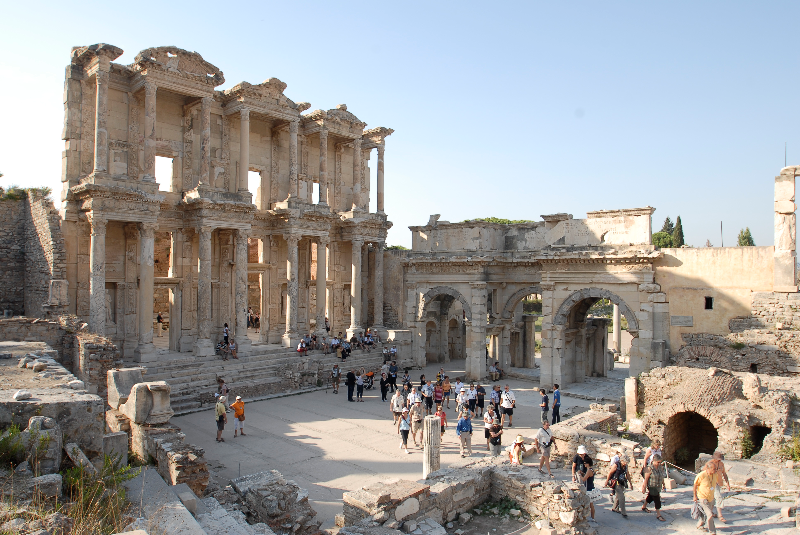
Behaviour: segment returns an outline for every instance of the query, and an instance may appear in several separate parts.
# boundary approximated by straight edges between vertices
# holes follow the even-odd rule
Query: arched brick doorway
[[[665,428],[664,437],[664,453],[667,459],[676,464],[694,469],[694,462],[701,453],[713,454],[718,445],[718,433],[711,421],[701,414],[691,411],[675,413],[669,419]]]

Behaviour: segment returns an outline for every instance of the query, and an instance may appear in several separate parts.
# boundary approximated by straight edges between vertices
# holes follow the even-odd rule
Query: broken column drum
[[[440,469],[441,425],[441,420],[439,416],[431,415],[433,416],[426,416],[424,420],[423,436],[422,440],[424,445],[423,468],[423,478],[427,478],[429,474]]]

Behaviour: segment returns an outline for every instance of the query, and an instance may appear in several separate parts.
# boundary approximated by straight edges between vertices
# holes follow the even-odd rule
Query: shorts
[[[513,407],[507,407],[509,408],[503,407],[501,407],[501,412],[502,414],[506,414],[510,416],[513,415]]]
[[[476,407],[476,400],[474,399],[469,399],[468,402],[469,408],[471,412],[474,412]]]
[[[433,397],[432,399],[429,395],[428,397],[425,397],[424,400],[425,404],[428,409],[431,409],[433,405]]]
[[[724,506],[724,499],[722,495],[722,487],[718,486],[716,486],[714,491],[715,503],[718,508]]]
[[[445,398],[449,400],[450,396],[450,392],[448,391],[443,393],[443,398]]]
[[[243,422],[238,419],[239,418],[234,418],[234,430],[242,429],[243,431]]]
[[[225,421],[225,417],[226,416],[222,415],[218,417],[217,424],[217,429],[220,431],[224,430]]]
[[[489,428],[485,428],[485,437],[487,440],[490,439],[490,430]]]
[[[422,431],[423,427],[423,421],[421,420],[419,421],[412,421],[411,424],[411,430],[414,435],[418,432]]]
[[[443,424],[441,427],[441,434],[443,435],[445,432],[445,427]]]
[[[549,411],[548,410],[544,410],[542,411],[541,412],[541,422],[543,423],[547,421],[548,421],[548,415]]]
[[[661,509],[662,504],[661,503],[660,493],[654,493],[655,489],[648,488],[648,493],[645,500],[645,505],[650,503],[654,503],[656,510]]]
[[[407,445],[408,440],[409,430],[400,430],[400,432],[402,439],[403,445]]]
[[[550,456],[551,445],[547,447],[545,447],[541,448],[541,456],[544,457],[549,458]]]
[[[484,399],[483,397],[479,397],[477,400],[477,407],[481,408],[482,410],[484,407]]]

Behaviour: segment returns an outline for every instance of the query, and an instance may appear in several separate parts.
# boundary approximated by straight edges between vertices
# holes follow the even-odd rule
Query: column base
[[[250,339],[246,337],[242,339],[236,339],[237,349],[237,356],[248,356],[252,354],[252,343]]]
[[[139,344],[134,351],[134,361],[139,362],[151,362],[157,360],[156,349],[152,342],[151,343]]]
[[[194,345],[193,352],[196,357],[202,357],[213,356],[215,353],[215,348],[213,342],[209,339],[201,339],[199,338],[195,340]]]
[[[350,340],[354,334],[358,336],[364,335],[363,334],[365,330],[365,329],[361,327],[352,327],[347,329],[346,334],[348,340]]]
[[[292,348],[296,348],[299,343],[300,339],[299,334],[295,332],[285,332],[281,337],[281,343],[283,347]]]

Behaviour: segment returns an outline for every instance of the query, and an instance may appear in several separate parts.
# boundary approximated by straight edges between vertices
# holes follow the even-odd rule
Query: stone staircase
[[[278,393],[316,387],[318,378],[327,384],[330,370],[339,361],[334,354],[325,355],[319,350],[309,352],[308,356],[300,356],[293,348],[266,348],[261,344],[253,344],[251,355],[225,361],[218,356],[210,357],[195,357],[191,354],[171,355],[159,362],[147,363],[145,381],[165,381],[171,385],[171,406],[177,415],[193,412],[211,404],[218,389],[217,378],[222,377],[230,388],[232,396],[239,395],[248,400]],[[355,350],[342,366],[344,373],[351,368],[373,370],[379,369],[383,362],[382,344],[376,344],[370,352]],[[139,366],[138,362],[124,362],[125,366]]]

